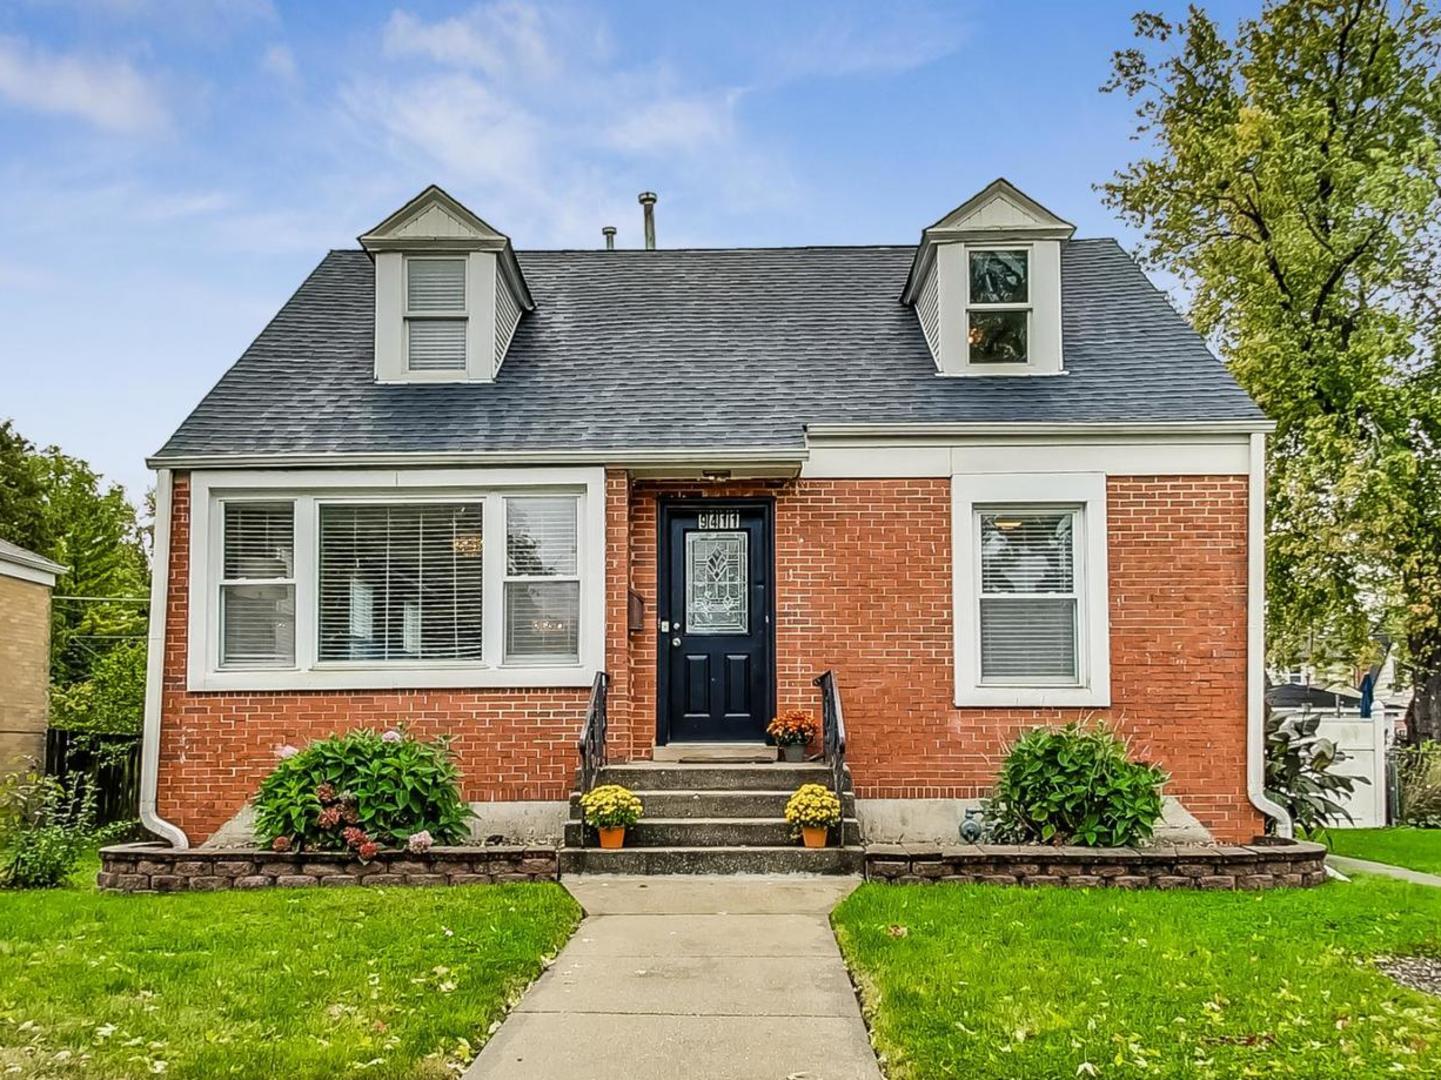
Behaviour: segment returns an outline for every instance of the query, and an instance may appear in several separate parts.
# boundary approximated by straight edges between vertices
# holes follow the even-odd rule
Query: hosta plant
[[[621,828],[633,826],[641,817],[644,811],[641,799],[623,785],[600,785],[581,797],[581,805],[586,824],[599,829]]]
[[[1159,766],[1130,760],[1125,742],[1103,724],[1072,723],[1060,728],[1039,727],[1026,733],[1010,748],[985,812],[990,839],[1003,843],[1073,844],[1087,846],[1127,846],[1149,839],[1162,812],[1162,787],[1169,777]]]
[[[826,828],[840,823],[842,812],[841,803],[833,791],[821,784],[807,783],[798,788],[788,800],[785,810],[785,820],[794,828]]]
[[[350,850],[367,860],[386,847],[406,846],[414,835],[426,832],[437,844],[455,843],[467,837],[469,809],[459,796],[459,775],[444,740],[425,741],[396,730],[381,733],[365,729],[317,740],[303,749],[281,748],[279,763],[261,785],[255,802],[257,835],[274,850]]]

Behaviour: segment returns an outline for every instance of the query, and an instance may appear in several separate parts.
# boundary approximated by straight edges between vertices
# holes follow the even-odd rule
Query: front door
[[[662,504],[659,551],[660,598],[658,742],[690,741],[762,741],[773,710],[774,686],[772,504],[768,499]]]

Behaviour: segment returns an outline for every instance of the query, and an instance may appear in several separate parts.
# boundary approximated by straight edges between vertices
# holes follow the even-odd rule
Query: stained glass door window
[[[749,632],[748,587],[748,535],[745,531],[727,532],[694,531],[686,534],[685,587],[686,611],[686,632],[690,634],[745,634]]]

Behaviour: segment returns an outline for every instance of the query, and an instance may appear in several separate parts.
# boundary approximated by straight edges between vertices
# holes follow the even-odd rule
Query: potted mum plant
[[[820,784],[810,783],[801,786],[789,799],[785,809],[786,820],[793,830],[798,829],[807,848],[825,848],[829,828],[840,823],[842,814],[840,801],[832,791]]]
[[[626,828],[636,823],[643,814],[643,802],[630,790],[620,785],[601,785],[581,797],[581,804],[585,823],[595,828],[599,834],[600,846],[605,849],[620,849],[623,845]]]
[[[791,709],[771,721],[767,728],[767,734],[773,738],[780,749],[782,761],[799,762],[804,760],[807,745],[817,732],[817,724],[814,715],[803,709]]]

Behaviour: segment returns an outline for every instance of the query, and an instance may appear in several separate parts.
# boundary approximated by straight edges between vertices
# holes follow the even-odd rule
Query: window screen
[[[1034,511],[983,510],[978,513],[980,564],[979,622],[982,681],[1005,684],[1072,685],[1078,681],[1078,626],[1079,602],[1075,550],[1076,510]]]
[[[483,509],[480,503],[345,506],[320,507],[320,599],[318,658],[322,661],[399,662],[433,660],[479,660],[482,655],[483,611]]]
[[[220,589],[220,664],[229,667],[282,667],[295,665],[294,513],[292,502],[256,503],[225,502],[223,512],[223,547]]]

